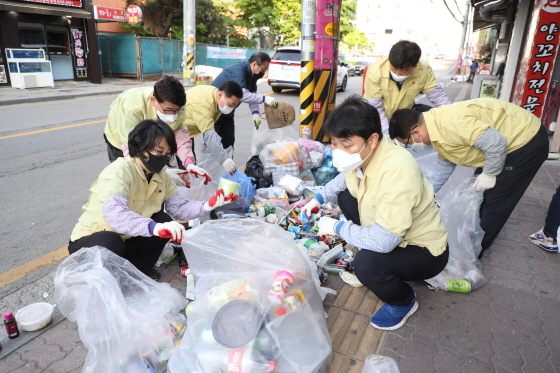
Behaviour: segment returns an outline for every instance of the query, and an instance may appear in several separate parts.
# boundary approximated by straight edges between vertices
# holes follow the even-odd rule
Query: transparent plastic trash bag
[[[449,257],[448,263],[444,270],[435,277],[425,281],[437,288],[447,290],[449,280],[468,280],[472,291],[488,281],[483,277],[478,256],[482,250],[481,243],[484,233],[480,225],[479,209],[483,199],[483,192],[476,192],[472,185],[476,177],[472,176],[466,179],[454,189],[448,192],[440,203],[440,213],[442,221],[448,231]]]
[[[57,269],[54,281],[56,302],[62,314],[72,321],[77,323],[80,337],[88,351],[82,371],[84,373],[164,372],[166,367],[164,363],[171,355],[179,331],[184,328],[185,319],[176,313],[186,306],[188,302],[185,297],[167,284],[156,282],[142,273],[128,261],[104,248],[96,246],[82,249],[66,258]]]
[[[291,235],[277,226],[253,219],[211,220],[194,229],[187,231],[187,239],[183,241],[183,248],[195,280],[195,299],[186,309],[188,326],[180,346],[173,353],[169,363],[169,371],[173,373],[194,372],[202,373],[227,372],[247,372],[308,373],[329,371],[331,358],[331,344],[325,320],[316,269],[295,244]]]
[[[190,201],[206,201],[214,195],[218,186],[220,176],[226,173],[225,169],[214,159],[210,153],[203,152],[198,156],[197,154],[197,163],[196,165],[204,169],[212,179],[208,184],[204,185],[205,177],[196,177],[189,175],[190,184],[191,184],[190,188],[179,186],[177,188],[178,193],[180,194]]]
[[[400,373],[397,364],[395,360],[389,357],[384,356],[380,355],[370,355],[365,359],[364,367],[361,373]]]

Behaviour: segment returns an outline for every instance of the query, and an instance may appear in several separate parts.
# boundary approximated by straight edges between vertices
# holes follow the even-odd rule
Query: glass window
[[[43,24],[33,23],[29,23],[19,22],[18,26],[20,38],[22,48],[46,48],[46,43],[45,34]]]
[[[45,58],[43,50],[10,50],[11,54],[11,58],[18,58],[22,59],[26,58],[35,59],[43,59]]]
[[[47,62],[21,62],[19,63],[20,73],[29,73],[46,72],[50,72],[50,64]]]
[[[47,25],[45,29],[46,31],[48,50],[49,55],[70,55],[70,50],[68,34],[67,28],[62,26],[49,26]]]
[[[295,61],[300,62],[301,60],[301,52],[299,51],[285,50],[287,51],[279,51],[273,56],[272,60],[289,61]]]

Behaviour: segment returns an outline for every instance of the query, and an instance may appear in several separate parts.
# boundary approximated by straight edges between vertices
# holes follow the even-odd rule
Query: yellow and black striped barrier
[[[186,67],[184,71],[183,72],[183,77],[186,78],[191,78],[193,72],[194,66],[194,53],[191,53],[187,55],[185,63],[186,63]]]
[[[300,89],[300,137],[310,139],[312,138],[313,126],[314,120],[313,107],[315,83],[314,78],[314,71],[315,61],[311,60],[312,61],[301,61]]]
[[[336,83],[336,72],[329,69],[316,69],[314,74],[316,83],[314,94],[314,101],[313,110],[314,114],[313,133],[312,139],[321,142],[326,142],[330,139],[323,133],[323,126],[326,114],[333,109],[335,105]]]

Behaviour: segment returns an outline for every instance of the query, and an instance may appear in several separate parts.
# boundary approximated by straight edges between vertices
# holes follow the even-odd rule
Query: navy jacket
[[[230,80],[236,81],[241,87],[247,89],[249,92],[254,93],[257,91],[257,81],[264,75],[263,73],[254,75],[251,71],[251,69],[248,61],[242,61],[244,62],[239,62],[224,69],[216,78],[211,84],[213,86],[217,88],[224,82]]]

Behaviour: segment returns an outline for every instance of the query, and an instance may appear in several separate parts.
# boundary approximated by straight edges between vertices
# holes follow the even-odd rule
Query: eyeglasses
[[[410,139],[412,138],[412,131],[414,131],[417,127],[416,125],[413,129],[412,127],[410,134],[409,132],[409,137],[407,138],[407,142],[405,144],[405,148],[409,148],[413,145],[410,143]],[[414,143],[414,139],[411,140],[413,140]]]
[[[171,114],[173,115],[181,113],[184,109],[184,107],[183,107],[176,110],[159,110],[164,114]],[[160,106],[162,105],[156,100],[156,102],[159,106],[160,109],[164,109]]]

